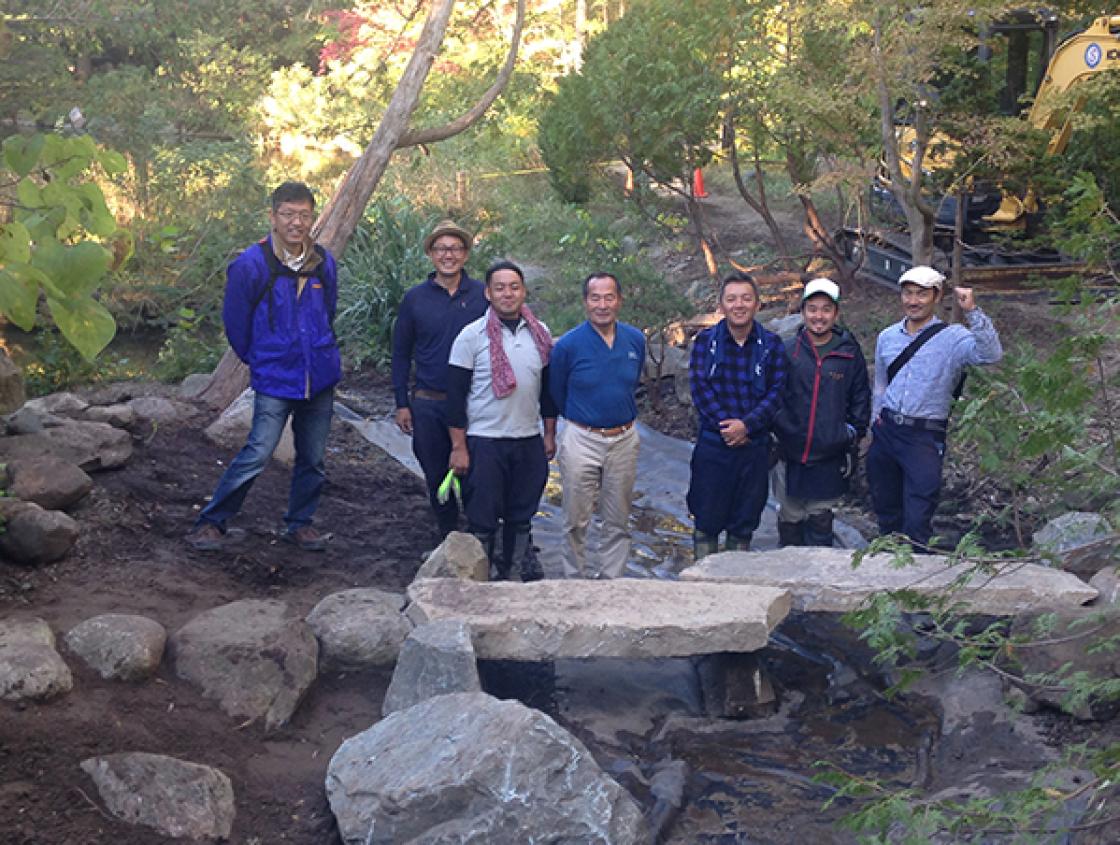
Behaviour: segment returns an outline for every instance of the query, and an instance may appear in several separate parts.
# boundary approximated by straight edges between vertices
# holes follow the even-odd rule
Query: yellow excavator
[[[994,27],[992,33],[1011,37],[1023,45],[1026,32],[1038,33],[1039,75],[1036,94],[1026,119],[1031,125],[1050,133],[1047,154],[1061,154],[1069,142],[1073,116],[1084,103],[1084,97],[1065,95],[1077,83],[1100,72],[1120,70],[1120,14],[1097,18],[1090,26],[1056,45],[1057,19],[1051,16],[1040,21],[1032,15],[1013,18]],[[991,233],[1025,230],[1030,219],[1041,211],[1032,189],[1019,196],[996,185],[974,185],[964,195],[961,283],[992,282],[1022,279],[1029,275],[1051,276],[1068,275],[1079,266],[1053,250],[1013,251],[991,240]],[[845,227],[837,234],[851,262],[893,283],[912,265],[908,233],[888,230],[865,231]],[[958,197],[945,196],[938,205],[935,226],[935,265],[951,269],[958,213]],[[880,218],[899,221],[902,215],[891,190],[884,165],[871,189],[871,207]],[[929,170],[949,166],[955,154],[952,142],[940,137],[932,142],[926,160]],[[899,151],[909,150],[914,130],[905,126],[899,129]],[[910,162],[902,158],[903,176],[910,177]],[[1011,83],[1010,102],[1017,103],[1018,93]],[[1018,62],[1015,66],[1024,70],[1028,62]]]

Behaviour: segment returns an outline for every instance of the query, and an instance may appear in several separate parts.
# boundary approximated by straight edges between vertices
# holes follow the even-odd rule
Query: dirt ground
[[[129,612],[150,616],[172,632],[203,610],[242,598],[280,598],[302,615],[325,595],[345,588],[372,586],[402,592],[419,565],[421,553],[436,544],[421,482],[337,420],[330,440],[329,479],[317,523],[333,535],[325,554],[307,554],[277,539],[287,495],[288,472],[273,464],[259,478],[236,524],[247,533],[229,553],[205,554],[191,551],[181,540],[231,454],[202,437],[203,416],[179,426],[162,426],[137,433],[134,456],[124,468],[95,475],[95,489],[73,513],[83,528],[77,547],[63,562],[31,570],[0,562],[0,616],[24,612],[45,618],[60,638],[78,622],[103,612]],[[125,751],[157,752],[216,767],[234,781],[237,811],[232,842],[244,843],[288,842],[326,845],[337,840],[322,784],[329,759],[342,740],[377,721],[390,670],[320,677],[288,728],[266,738],[258,727],[241,728],[164,665],[154,679],[138,685],[104,681],[69,654],[75,690],[47,704],[0,704],[0,844],[41,845],[113,842],[119,845],[148,845],[165,841],[150,831],[116,821],[104,813],[79,762],[89,756]]]

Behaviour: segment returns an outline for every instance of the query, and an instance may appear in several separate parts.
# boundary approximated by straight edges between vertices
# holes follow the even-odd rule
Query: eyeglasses
[[[431,250],[432,253],[438,255],[458,255],[466,252],[466,248],[461,245],[453,245],[451,246],[433,246]]]
[[[289,223],[297,220],[302,223],[310,223],[313,219],[313,213],[308,211],[280,211],[275,214],[282,222]]]

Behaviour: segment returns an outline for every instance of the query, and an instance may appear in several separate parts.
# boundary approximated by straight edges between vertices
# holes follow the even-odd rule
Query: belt
[[[445,392],[416,388],[413,392],[414,398],[435,401],[443,401],[447,399],[447,393]]]
[[[617,436],[631,429],[634,424],[633,420],[618,426],[606,428],[600,427],[595,427],[571,420],[569,420],[570,423],[581,429],[604,436]]]
[[[896,425],[909,427],[921,430],[926,430],[938,432],[947,432],[948,420],[911,417],[888,409],[883,408],[880,415],[882,419],[886,420]]]

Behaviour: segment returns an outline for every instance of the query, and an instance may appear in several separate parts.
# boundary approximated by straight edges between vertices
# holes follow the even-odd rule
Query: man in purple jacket
[[[251,487],[275,449],[288,419],[292,418],[295,458],[283,538],[306,551],[324,551],[326,540],[310,523],[318,506],[325,476],[324,455],[333,409],[333,389],[341,377],[340,355],[332,327],[337,303],[337,273],[334,257],[310,238],[315,204],[311,191],[302,183],[286,182],[272,193],[269,236],[242,252],[228,267],[223,316],[226,335],[235,353],[249,367],[251,386],[255,392],[253,420],[247,443],[229,465],[186,541],[199,552],[221,550],[228,520],[239,511]]]

